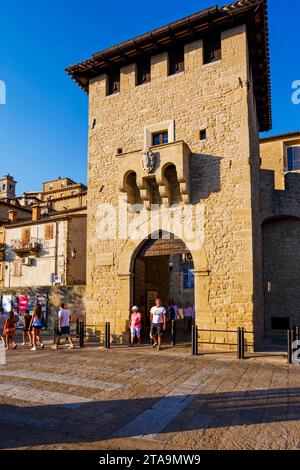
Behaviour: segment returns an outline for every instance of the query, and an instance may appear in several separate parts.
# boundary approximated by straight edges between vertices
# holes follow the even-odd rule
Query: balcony
[[[6,247],[5,243],[0,243],[0,262],[4,261],[5,259],[5,255]]]
[[[160,203],[169,208],[175,202],[181,202],[186,204],[190,202],[190,159],[191,151],[185,142],[181,141],[171,143],[152,147],[143,151],[141,150],[117,156],[118,162],[118,174],[120,175],[119,188],[122,193],[124,193],[125,199],[129,204],[143,202],[147,209],[151,209],[152,204]],[[174,194],[178,198],[174,201]]]
[[[21,240],[13,240],[11,245],[11,249],[18,257],[22,258],[26,257],[31,256],[37,257],[42,247],[40,242],[37,239],[33,238],[28,242],[25,242]]]

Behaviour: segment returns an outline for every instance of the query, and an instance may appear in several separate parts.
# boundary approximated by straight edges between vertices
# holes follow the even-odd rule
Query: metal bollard
[[[172,320],[171,325],[171,342],[172,346],[176,347],[176,321],[174,320]]]
[[[292,364],[293,363],[292,359],[293,353],[293,347],[294,335],[294,331],[292,330],[288,330],[287,333],[287,338],[288,350],[287,354],[288,364]]]
[[[240,331],[241,341],[241,359],[245,359],[245,329],[243,328],[242,327]]]
[[[76,338],[80,337],[79,336],[80,327],[79,322],[80,324],[79,319],[77,319],[76,322]]]
[[[84,346],[84,322],[80,321],[79,326],[79,345],[82,349]]]
[[[237,358],[239,359],[243,359],[245,358],[244,353],[244,329],[242,328],[238,328],[237,331]]]
[[[195,355],[195,357],[198,353],[198,327],[196,325],[192,325],[192,355]]]
[[[105,327],[105,347],[106,349],[110,349],[110,322],[106,322]]]

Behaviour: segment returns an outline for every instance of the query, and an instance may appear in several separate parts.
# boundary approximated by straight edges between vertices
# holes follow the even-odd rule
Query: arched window
[[[296,145],[298,146],[292,146],[287,148],[287,167],[288,171],[300,170],[300,145]]]

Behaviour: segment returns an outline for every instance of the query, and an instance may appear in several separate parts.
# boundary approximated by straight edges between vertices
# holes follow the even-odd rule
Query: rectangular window
[[[287,163],[288,171],[300,170],[300,146],[295,146],[293,147],[289,147],[287,150]]]
[[[108,95],[110,95],[115,94],[120,92],[120,70],[116,70],[108,74]]]
[[[207,37],[209,38],[204,39],[203,43],[204,51],[204,55],[203,60],[204,64],[206,64],[221,60],[221,34],[217,34],[212,37]]]
[[[184,71],[184,48],[185,47],[181,46],[177,48],[169,51],[169,75],[173,75]]]
[[[20,277],[22,274],[22,260],[20,259],[16,259],[13,264],[13,276],[16,277]]]
[[[290,326],[290,322],[289,317],[271,317],[271,328],[274,330],[288,330]]]
[[[53,224],[46,224],[44,227],[44,236],[45,240],[49,240],[53,239]]]
[[[23,228],[22,231],[21,238],[21,242],[23,246],[27,246],[30,242],[30,228]]]
[[[163,131],[163,132],[153,134],[152,137],[152,145],[155,146],[166,144],[168,143],[168,133],[167,131]]]
[[[147,83],[151,81],[151,62],[150,57],[145,59],[138,62],[137,63],[137,85],[141,85]]]

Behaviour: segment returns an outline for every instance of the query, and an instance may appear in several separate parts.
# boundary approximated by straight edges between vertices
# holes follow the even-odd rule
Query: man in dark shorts
[[[71,318],[69,310],[67,309],[63,303],[61,304],[60,305],[60,309],[58,313],[58,327],[56,333],[57,334],[56,343],[52,348],[53,349],[58,349],[58,347],[60,343],[60,338],[64,335],[70,344],[69,349],[73,349],[74,346],[70,334],[70,322]]]
[[[150,316],[151,326],[150,335],[153,341],[153,348],[161,349],[161,347],[163,332],[165,332],[167,324],[167,317],[165,308],[161,305],[161,299],[157,298],[155,301],[155,306],[151,307]]]
[[[25,346],[26,344],[26,336],[27,334],[30,342],[30,346],[32,347],[33,346],[32,342],[32,338],[30,326],[31,321],[32,317],[30,314],[29,310],[26,310],[23,319],[23,339],[22,346]]]

